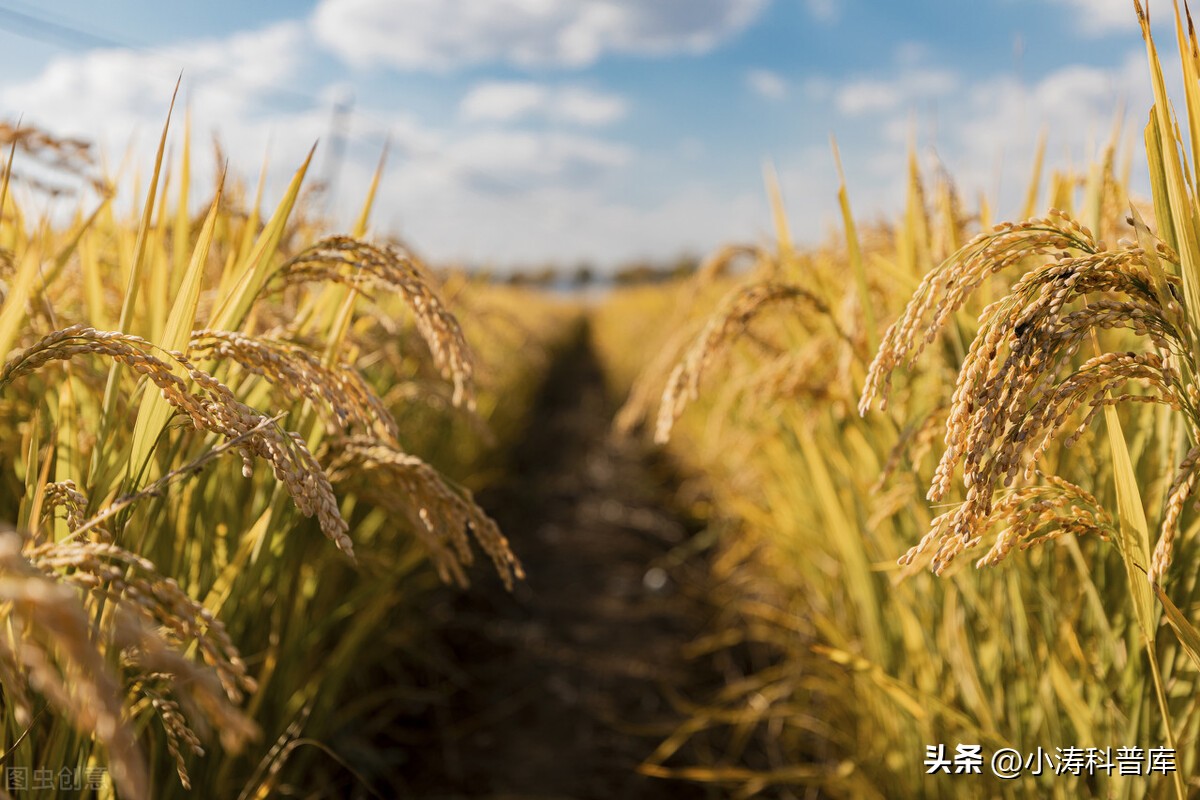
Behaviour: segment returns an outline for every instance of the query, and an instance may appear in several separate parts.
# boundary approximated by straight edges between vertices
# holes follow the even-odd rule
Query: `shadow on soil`
[[[636,443],[610,437],[611,405],[585,323],[581,326],[550,369],[523,441],[515,451],[504,483],[479,498],[509,537],[529,576],[509,595],[481,563],[472,571],[472,588],[447,597],[433,613],[453,668],[428,687],[431,696],[447,698],[435,707],[420,745],[403,771],[411,797],[569,798],[587,800],[708,797],[699,785],[640,775],[636,768],[682,719],[667,699],[667,691],[694,698],[709,693],[718,680],[704,664],[685,661],[682,650],[705,631],[712,613],[702,601],[704,572],[697,559],[674,558],[698,528],[670,506],[678,483],[665,465]]]

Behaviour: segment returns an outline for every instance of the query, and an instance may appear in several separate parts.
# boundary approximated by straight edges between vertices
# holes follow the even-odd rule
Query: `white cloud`
[[[401,234],[421,251],[449,260],[504,266],[552,262],[565,265],[586,261],[604,266],[638,258],[670,258],[685,251],[702,256],[728,241],[753,239],[760,232],[764,239],[771,219],[761,191],[726,192],[700,182],[680,186],[666,198],[644,204],[614,198],[583,185],[542,186],[513,199],[452,188],[438,196],[457,211],[453,216],[441,213],[437,207],[402,189],[402,180],[388,180],[379,199],[394,213],[383,221],[397,226]]]
[[[836,100],[836,105],[841,112],[850,115],[859,115],[873,111],[890,110],[901,103],[902,99],[897,93],[897,88],[894,82],[881,79],[863,79],[844,85]]]
[[[559,91],[553,99],[553,109],[550,114],[554,118],[583,125],[602,125],[617,121],[625,116],[628,110],[628,104],[624,99],[614,94],[599,92],[585,88],[569,87]]]
[[[459,110],[464,119],[509,122],[532,117],[571,124],[588,126],[609,124],[623,118],[628,110],[628,103],[621,96],[578,86],[565,86],[553,87],[526,81],[486,81],[471,88],[460,103]]]
[[[840,15],[839,0],[804,0],[805,7],[809,14],[818,21],[827,23],[832,22],[838,19]]]
[[[574,185],[598,186],[633,162],[636,153],[626,144],[582,133],[455,125],[436,127],[398,112],[368,112],[355,114],[335,208],[353,214],[367,185],[383,138],[391,138],[392,154],[378,206],[377,220],[399,222],[420,251],[437,258],[460,255],[512,263],[520,256],[543,261],[567,252],[582,257],[584,240],[599,248],[586,254],[600,261],[637,240],[614,235],[607,242],[588,231],[589,206],[559,210],[557,202],[601,203],[600,194],[573,190]],[[315,141],[329,132],[329,107],[348,87],[334,84],[310,89],[317,97],[296,105],[294,96],[275,97],[279,87],[296,84],[302,65],[295,53],[305,51],[303,27],[279,26],[218,40],[191,42],[157,54],[107,49],[57,58],[35,79],[0,88],[0,105],[59,135],[78,134],[98,143],[105,153],[121,155],[136,132],[135,162],[120,180],[126,201],[131,194],[128,179],[138,169],[144,177],[180,69],[184,70],[183,90],[193,121],[192,175],[194,199],[210,191],[215,157],[206,144],[210,133],[219,132],[234,174],[254,179],[265,151],[269,156],[266,203],[271,204]],[[519,107],[521,117],[536,114],[584,126],[615,120],[626,111],[622,98],[577,86],[544,87],[533,85],[491,90]],[[464,107],[464,113],[491,122],[517,121],[483,91]],[[528,232],[568,216],[580,243],[570,244],[570,227],[554,228],[554,235],[543,240]],[[309,181],[323,177],[327,149],[318,150]],[[183,114],[177,107],[171,142],[178,148]],[[616,220],[623,204],[605,204],[606,213]],[[624,219],[639,217],[631,210]]]
[[[814,103],[826,103],[833,97],[835,90],[835,84],[832,79],[822,76],[810,76],[805,78],[801,85],[805,98]]]
[[[768,0],[486,0],[321,0],[311,21],[317,39],[347,61],[358,66],[384,65],[407,70],[442,70],[470,64],[505,62],[523,65],[586,66],[608,52],[653,55],[706,52],[745,29],[760,15]]]
[[[376,209],[379,226],[397,225],[418,250],[436,259],[455,258],[503,264],[588,259],[604,264],[639,256],[669,256],[684,248],[701,253],[721,242],[769,233],[770,219],[754,174],[739,185],[722,178],[686,180],[677,167],[588,128],[618,121],[628,113],[628,101],[618,95],[578,84],[486,80],[467,89],[455,117],[440,126],[393,111],[355,113],[338,206],[353,212],[367,184],[379,141],[390,134],[394,150]],[[1139,125],[1149,105],[1143,53],[1134,52],[1116,68],[1064,67],[1028,83],[1006,75],[975,79],[930,65],[930,55],[913,46],[899,48],[891,73],[843,79],[819,75],[789,83],[765,69],[743,75],[747,87],[771,98],[791,92],[816,109],[828,110],[841,145],[855,209],[864,220],[879,212],[894,214],[903,198],[905,151],[915,109],[918,123],[926,126],[936,107],[936,137],[921,136],[919,143],[933,146],[966,197],[992,187],[1002,158],[1006,191],[1021,194],[1039,129],[1050,130],[1049,167],[1064,165],[1067,146],[1080,166],[1082,137],[1106,140],[1118,102],[1124,99]],[[272,175],[268,182],[268,204],[315,140],[329,131],[329,103],[341,87],[315,85],[305,91],[320,102],[287,100],[278,87],[298,84],[315,28],[292,22],[220,39],[191,42],[151,53],[103,50],[58,57],[35,79],[0,87],[0,105],[56,133],[92,137],[117,157],[139,130],[138,158],[150,156],[176,77],[184,69],[183,97],[193,109],[195,180],[202,185],[213,158],[204,144],[210,131],[219,128],[237,174],[254,176],[269,141]],[[465,5],[463,28],[415,44],[424,59],[445,67],[491,61],[570,66],[611,52],[642,53],[703,49],[738,31],[761,9],[766,0],[659,4],[579,0],[574,17],[565,13],[566,0],[500,0]],[[776,155],[796,233],[812,241],[818,224],[836,224],[836,179],[826,144]],[[707,154],[703,140],[685,140],[662,160],[698,163]],[[442,19],[438,3],[401,0],[395,6],[419,10],[416,28]],[[395,59],[373,52],[369,35],[363,45],[363,62],[395,64]],[[510,23],[485,36],[497,6],[507,10]],[[352,3],[381,11],[366,0],[324,0],[322,11]],[[312,176],[320,177],[324,152],[319,152]],[[404,51],[407,33],[389,46]],[[445,0],[444,6],[459,8],[467,0]],[[579,24],[589,33],[569,34]],[[607,14],[608,28],[594,21]]]
[[[1129,109],[1138,132],[1151,103],[1150,83],[1144,55],[1134,50],[1114,69],[1077,65],[1062,67],[1029,86],[1009,77],[997,77],[976,83],[963,94],[964,108],[947,109],[946,118],[955,122],[941,125],[940,143],[955,159],[957,170],[981,182],[985,168],[989,176],[1000,158],[1024,172],[1032,162],[1034,145],[1039,131],[1046,130],[1053,137],[1049,154],[1052,165],[1065,166],[1064,147],[1074,152],[1076,168],[1085,164],[1109,138],[1119,109],[1123,104]],[[1007,189],[1016,189],[1023,176]]]
[[[1136,13],[1131,0],[1055,0],[1059,5],[1064,6],[1078,24],[1079,29],[1089,35],[1098,36],[1116,33],[1130,33],[1137,36],[1139,30]],[[1157,9],[1167,9],[1167,4],[1163,2],[1151,4]],[[1144,8],[1147,0],[1142,0]]]
[[[927,60],[930,54],[929,48],[924,42],[910,40],[902,42],[895,49],[895,60],[898,65],[904,67],[913,67]]]
[[[205,182],[215,173],[215,152],[208,144],[212,135],[218,135],[235,174],[256,177],[264,152],[269,154],[273,169],[268,175],[267,194],[275,197],[317,139],[329,131],[329,104],[317,106],[305,101],[300,109],[279,116],[280,100],[295,106],[295,96],[280,88],[291,84],[302,63],[306,42],[305,26],[290,21],[227,37],[190,41],[151,51],[101,49],[54,58],[34,79],[0,85],[0,106],[57,135],[73,135],[94,143],[110,175],[126,185],[133,175],[147,176],[177,79],[182,78],[172,126],[172,146],[177,154],[186,111],[192,119],[192,171],[197,197],[206,190]],[[117,204],[130,200],[133,192],[126,191]],[[321,169],[322,157],[318,156],[314,173]]]
[[[590,137],[555,133],[535,133],[523,131],[488,131],[445,142],[440,158],[427,166],[435,180],[444,183],[459,183],[481,191],[510,195],[537,186],[561,184],[587,180],[606,170],[624,166],[633,155],[627,147]]]
[[[34,80],[0,89],[0,101],[6,109],[25,114],[29,121],[46,125],[61,133],[77,134],[92,138],[129,137],[131,125],[161,125],[177,78],[182,76],[181,100],[214,119],[235,120],[256,116],[260,100],[271,93],[297,69],[302,57],[303,26],[297,23],[282,23],[259,31],[236,34],[228,38],[196,41],[152,52],[106,49],[55,58]]]
[[[777,73],[764,69],[752,69],[746,73],[746,85],[757,95],[770,100],[781,100],[788,94],[788,83]]]
[[[547,105],[549,92],[546,87],[532,82],[514,81],[490,81],[473,87],[461,101],[459,107],[460,115],[469,120],[483,120],[512,121],[544,111]]]
[[[947,70],[908,68],[893,77],[886,78],[858,79],[847,82],[836,94],[836,103],[839,111],[852,116],[909,107],[918,101],[950,95],[960,86],[960,79],[956,74]]]
[[[827,98],[842,118],[834,127],[839,136],[852,201],[858,214],[866,219],[878,214],[892,219],[903,203],[908,146],[913,137],[922,155],[935,155],[968,203],[981,191],[986,193],[996,214],[1005,219],[1019,213],[1040,131],[1049,133],[1045,171],[1087,167],[1109,140],[1119,108],[1126,107],[1126,133],[1133,132],[1134,161],[1133,190],[1142,192],[1146,185],[1140,147],[1140,130],[1152,101],[1144,53],[1134,49],[1113,68],[1068,64],[1027,83],[1007,74],[972,79],[935,72],[903,71],[896,77],[831,81]],[[837,184],[814,166],[821,163],[820,154],[808,154],[803,168],[792,171],[793,182],[803,181],[804,191],[832,200]],[[862,126],[859,115],[873,111],[880,118],[869,128]],[[910,105],[913,99],[936,99],[935,109]]]

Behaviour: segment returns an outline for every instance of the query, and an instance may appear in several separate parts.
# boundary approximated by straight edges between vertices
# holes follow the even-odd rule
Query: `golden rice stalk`
[[[248,798],[264,798],[272,795],[280,774],[290,755],[303,741],[301,735],[312,711],[313,702],[311,698],[299,711],[258,764],[239,795],[237,800],[248,800]]]
[[[82,589],[85,601],[100,599],[111,602],[111,643],[122,655],[122,668],[136,676],[127,695],[146,698],[159,714],[185,788],[190,783],[177,742],[188,741],[194,753],[200,744],[180,709],[186,708],[193,724],[205,735],[213,728],[218,729],[224,749],[236,752],[245,742],[257,736],[257,727],[234,705],[256,686],[222,624],[204,607],[186,595],[173,579],[163,576],[146,560],[107,543],[65,540],[26,548],[20,555],[20,567],[29,575],[34,568],[59,591],[65,591],[78,606]],[[11,670],[0,670],[0,674],[19,702],[23,696],[21,681],[12,682]],[[183,655],[182,651],[194,645],[202,657],[203,667]],[[85,618],[94,615],[95,607],[86,602],[78,608]],[[48,693],[42,684],[33,686],[53,701],[54,686]],[[0,547],[9,539],[20,541],[15,534],[3,534]],[[91,646],[85,633],[83,642]]]
[[[253,721],[238,708],[212,669],[197,664],[172,643],[156,632],[141,613],[132,612],[126,604],[119,604],[113,634],[114,644],[121,649],[123,668],[133,677],[128,694],[132,697],[141,697],[153,704],[155,695],[166,699],[184,712],[189,729],[195,728],[198,738],[206,738],[215,730],[223,748],[230,753],[238,753],[246,743],[259,737],[260,731]],[[172,722],[164,721],[169,736]]]
[[[653,358],[636,376],[628,392],[626,399],[614,416],[613,428],[618,435],[625,436],[631,434],[649,419],[653,406],[661,404],[663,376],[673,369],[685,347],[691,340],[694,332],[681,320],[679,325],[671,328],[672,332],[670,338],[658,348]]]
[[[698,398],[700,384],[707,369],[717,357],[726,351],[733,341],[746,332],[751,322],[766,308],[779,303],[803,301],[831,320],[829,308],[825,302],[803,287],[785,283],[763,282],[738,289],[726,298],[671,372],[662,396],[654,439],[661,444],[669,441],[672,428],[689,403]]]
[[[1105,249],[1093,240],[1091,232],[1063,212],[1052,209],[1047,217],[1033,219],[1020,223],[1002,223],[976,237],[949,259],[928,273],[923,279],[899,319],[890,326],[870,367],[859,405],[860,413],[865,414],[875,399],[886,409],[892,372],[905,360],[911,367],[925,347],[933,341],[974,290],[990,276],[1018,264],[1029,256],[1056,254],[1067,249],[1092,253]]]
[[[1010,485],[1024,466],[1027,478],[1032,465],[1076,409],[1087,403],[1089,408],[1082,425],[1086,426],[1101,407],[1125,400],[1159,402],[1182,408],[1182,391],[1175,374],[1158,354],[1108,353],[1091,359],[1058,383],[1052,381],[1059,366],[1080,343],[1087,328],[1066,329],[1051,318],[1023,330],[1021,319],[988,317],[972,346],[961,369],[947,424],[946,450],[935,472],[928,499],[936,503],[948,492],[956,466],[962,465],[966,500],[954,513],[952,531],[964,540],[972,538],[991,511],[992,493],[998,484]],[[1109,392],[1132,380],[1141,380],[1158,390],[1158,394],[1109,396]],[[1000,344],[1008,346],[1007,357],[1000,358]],[[1049,293],[1058,293],[1050,283]]]
[[[689,281],[684,286],[675,302],[675,312],[669,321],[662,325],[662,329],[673,332],[670,339],[658,348],[653,358],[636,376],[624,402],[614,417],[613,428],[620,435],[628,435],[647,420],[653,407],[660,402],[662,379],[674,365],[692,334],[687,323],[702,292],[720,280],[733,274],[737,265],[749,262],[748,273],[768,278],[778,271],[778,264],[765,249],[755,245],[731,244],[722,247],[703,261]]]
[[[1010,486],[1020,473],[1030,479],[1036,460],[1077,410],[1085,409],[1083,421],[1066,443],[1072,444],[1100,409],[1125,401],[1163,403],[1184,411],[1195,431],[1200,418],[1174,362],[1190,352],[1190,333],[1178,299],[1178,282],[1151,268],[1146,251],[1131,241],[1110,252],[1088,230],[1058,211],[1046,218],[1021,225],[1002,225],[929,274],[897,323],[891,327],[871,367],[859,410],[864,412],[876,396],[885,397],[891,370],[906,357],[914,358],[965,299],[965,287],[975,287],[987,275],[1031,255],[1057,251],[1055,260],[1027,272],[1006,296],[983,311],[978,332],[961,367],[946,424],[946,449],[934,475],[928,495],[933,503],[947,495],[955,472],[961,465],[966,496],[962,505],[936,518],[928,535],[900,561],[907,564],[934,541],[939,543],[931,568],[940,573],[960,551],[977,544],[993,517],[993,493],[999,485]],[[1081,345],[1099,329],[1124,328],[1149,340],[1158,352],[1100,354],[1061,377],[1070,368]],[[1112,394],[1132,380],[1150,387],[1151,393]],[[926,323],[931,327],[923,343],[916,342],[916,330]]]
[[[920,422],[909,426],[901,431],[899,439],[890,451],[882,469],[871,489],[872,494],[882,492],[893,474],[894,475],[906,457],[909,464],[916,466],[927,453],[931,450],[938,431],[945,425],[948,410],[945,405],[940,405],[925,416]]]
[[[160,720],[167,739],[168,751],[175,761],[177,774],[184,789],[188,790],[192,788],[184,754],[184,750],[194,756],[203,756],[205,752],[199,738],[189,725],[177,702],[169,697],[147,686],[141,688],[141,693],[147,697]]]
[[[123,796],[136,800],[149,797],[146,765],[131,728],[123,719],[122,691],[93,640],[92,625],[76,590],[43,574],[22,555],[22,538],[10,530],[0,532],[0,616],[8,623],[0,637],[0,675],[4,680],[6,701],[16,703],[17,719],[28,725],[31,718],[27,689],[36,690],[84,736],[92,736],[106,748],[110,775]]]
[[[61,506],[64,510],[68,530],[73,531],[83,523],[87,505],[87,498],[78,489],[74,481],[68,480],[61,482],[53,482],[45,485],[42,513],[43,520],[53,517],[55,509]]]
[[[1179,531],[1179,522],[1187,500],[1194,490],[1200,474],[1200,444],[1189,451],[1177,469],[1175,477],[1167,494],[1166,509],[1161,527],[1161,534],[1154,550],[1148,576],[1152,584],[1160,584],[1171,564],[1173,545]]]
[[[57,137],[35,127],[27,125],[18,127],[5,122],[0,122],[0,145],[5,146],[16,144],[19,149],[31,154],[45,153],[47,162],[67,166],[81,162],[91,166],[90,143],[82,139]]]
[[[254,691],[255,685],[222,623],[204,606],[187,595],[172,578],[160,575],[153,564],[147,560],[111,544],[68,540],[32,547],[24,554],[32,564],[49,576],[110,599],[140,613],[168,634],[172,642],[181,646],[196,646],[204,661],[214,669],[230,701],[240,702],[244,692]]]
[[[803,397],[815,402],[824,403],[845,398],[837,381],[831,379],[830,368],[836,364],[836,355],[832,353],[829,340],[815,336],[796,349],[770,359],[735,388],[738,395],[743,396],[753,409],[762,413],[770,403]]]
[[[205,430],[231,439],[248,434],[238,448],[244,462],[243,473],[250,477],[254,455],[271,463],[276,478],[286,486],[297,508],[306,516],[316,515],[322,530],[347,556],[353,558],[353,548],[329,481],[301,437],[273,425],[262,425],[268,418],[237,400],[230,390],[210,375],[192,365],[182,353],[172,352],[166,355],[181,366],[197,387],[196,392],[162,360],[151,354],[152,345],[139,337],[117,332],[104,332],[82,325],[75,325],[52,333],[11,357],[0,372],[0,389],[19,377],[31,373],[50,361],[67,360],[79,355],[104,355],[147,377],[174,408],[190,418],[197,430]]]
[[[475,406],[474,371],[473,359],[459,323],[436,292],[432,280],[413,256],[392,248],[379,248],[349,237],[335,236],[319,241],[283,264],[267,284],[276,290],[308,282],[334,282],[358,288],[377,286],[396,291],[413,311],[416,327],[429,349],[439,370],[454,386],[453,403],[473,410]]]
[[[1077,485],[1056,476],[1044,476],[1048,483],[1044,485],[1029,486],[1013,491],[997,503],[993,511],[993,519],[1007,521],[1010,526],[998,534],[993,547],[977,562],[976,566],[993,566],[1002,561],[1017,544],[1024,550],[1063,535],[1093,533],[1106,540],[1117,535],[1116,525],[1110,513],[1099,504],[1094,496]]]
[[[54,509],[60,507],[65,509],[66,524],[69,532],[74,532],[82,527],[92,540],[103,542],[112,542],[111,533],[105,528],[97,524],[89,525],[85,515],[88,503],[87,498],[71,479],[66,481],[48,483],[44,488],[44,503],[42,513],[43,522],[53,516]]]
[[[383,443],[364,437],[346,437],[331,444],[330,477],[335,483],[352,483],[356,492],[385,509],[405,516],[428,548],[442,581],[453,580],[463,587],[468,583],[464,568],[475,560],[467,535],[472,534],[479,545],[489,556],[506,587],[511,589],[514,579],[524,578],[524,572],[508,541],[495,523],[474,501],[469,491],[460,487],[452,488],[444,477],[424,461]]]
[[[395,419],[356,369],[347,363],[328,367],[319,357],[300,344],[262,336],[251,336],[237,332],[203,330],[194,332],[188,352],[191,358],[231,359],[249,371],[264,378],[276,389],[292,400],[304,397],[316,403],[324,403],[332,410],[340,428],[346,433],[353,424],[367,431],[374,431],[389,441],[396,442],[400,431]]]
[[[34,126],[26,125],[15,126],[6,122],[0,122],[0,148],[15,147],[38,162],[59,172],[84,178],[99,195],[110,195],[113,189],[96,174],[96,166],[91,143],[80,138],[58,137]],[[62,187],[26,177],[23,182],[33,187],[55,195],[64,192]]]

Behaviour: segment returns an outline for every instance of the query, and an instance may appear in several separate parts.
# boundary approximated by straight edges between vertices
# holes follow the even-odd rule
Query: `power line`
[[[13,8],[6,4],[0,4],[0,28],[21,37],[47,43],[76,47],[127,48],[136,49],[136,45],[128,41],[122,41],[106,34],[85,30],[75,26]]]
[[[329,172],[339,171],[347,142],[354,142],[382,147],[389,140],[394,150],[416,157],[439,154],[442,150],[438,145],[426,142],[414,151],[411,144],[407,147],[389,133],[393,123],[384,114],[358,105],[341,108],[344,98],[329,100],[279,83],[261,82],[267,93],[260,101],[282,110],[294,110],[298,104],[306,110],[331,108],[335,135],[331,138],[336,151],[329,154]],[[171,62],[164,72],[176,77],[182,66],[185,83],[188,75],[188,63],[182,55],[127,38],[123,39],[106,33],[87,29],[58,15],[54,18],[24,3],[13,3],[0,1],[0,29],[21,37],[68,48],[73,52],[83,49],[120,49]],[[352,116],[358,120],[372,122],[375,132],[369,134],[353,131]],[[218,83],[205,84],[206,89],[234,96],[234,91]],[[474,171],[461,165],[453,166],[470,180]],[[508,182],[491,177],[491,181],[507,191],[512,189]]]
[[[163,60],[170,59],[172,63],[166,72],[176,75],[182,65],[186,80],[189,65],[184,57],[176,53],[169,54],[159,47],[154,47],[128,39],[120,39],[105,33],[87,30],[60,18],[55,19],[32,11],[14,8],[12,3],[0,2],[0,29],[21,37],[50,44],[69,47],[73,51],[83,48],[122,49]],[[326,107],[329,103],[317,96],[288,86],[270,83],[259,83],[269,91],[267,101],[277,103],[286,99],[310,109]],[[211,85],[206,88],[233,94],[231,90]]]

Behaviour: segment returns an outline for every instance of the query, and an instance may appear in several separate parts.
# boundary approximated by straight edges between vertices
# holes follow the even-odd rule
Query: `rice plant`
[[[1035,166],[1023,222],[992,225],[987,207],[970,214],[945,178],[928,190],[912,157],[907,208],[894,226],[858,228],[842,184],[843,239],[816,251],[796,251],[775,189],[777,243],[749,275],[723,281],[723,288],[686,289],[691,312],[672,321],[677,332],[657,334],[664,352],[637,377],[623,421],[626,431],[643,421],[681,458],[710,474],[715,508],[730,527],[714,555],[724,620],[710,647],[740,658],[743,679],[705,702],[645,765],[657,772],[688,737],[716,735],[724,748],[684,773],[749,796],[762,790],[813,787],[838,796],[1185,796],[1194,788],[1197,667],[1194,576],[1178,566],[1193,559],[1196,519],[1188,507],[1197,463],[1195,166],[1176,130],[1147,16],[1138,6],[1157,99],[1145,132],[1154,206],[1133,202],[1115,171],[1115,144],[1085,173],[1052,175],[1047,193]],[[985,752],[1056,753],[1056,748],[1159,748],[1172,752],[1179,768],[1135,776],[1080,772],[1003,781],[989,774],[940,781],[923,763],[928,747],[975,743]],[[630,351],[614,321],[647,299],[630,295],[599,311],[609,359],[628,376]],[[1193,28],[1175,15],[1190,113],[1197,107],[1197,45]],[[657,417],[647,399],[649,384],[662,390]],[[1051,211],[1036,215],[1038,196],[1050,197]],[[963,570],[967,553],[982,571]]]
[[[188,130],[174,178],[165,174],[166,126],[138,216],[126,220],[112,204],[124,181],[100,177],[86,146],[28,128],[3,128],[10,155],[0,190],[0,501],[4,633],[0,636],[1,746],[7,769],[70,769],[80,787],[101,797],[266,796],[295,779],[329,793],[397,791],[392,773],[355,757],[356,747],[393,734],[367,723],[389,700],[362,690],[360,675],[375,681],[430,630],[388,621],[415,618],[437,575],[464,586],[476,550],[482,550],[508,585],[522,576],[519,559],[466,485],[522,420],[540,357],[566,321],[562,309],[523,298],[521,327],[504,332],[481,311],[513,304],[498,290],[437,276],[401,243],[367,239],[374,184],[350,235],[325,236],[301,208],[306,161],[267,220],[236,179],[220,175],[205,214],[192,217]],[[23,158],[84,176],[101,192],[65,226],[26,218],[14,190],[45,191],[21,175]],[[479,318],[462,321],[450,303],[478,306]],[[481,359],[471,341],[487,345]]]

